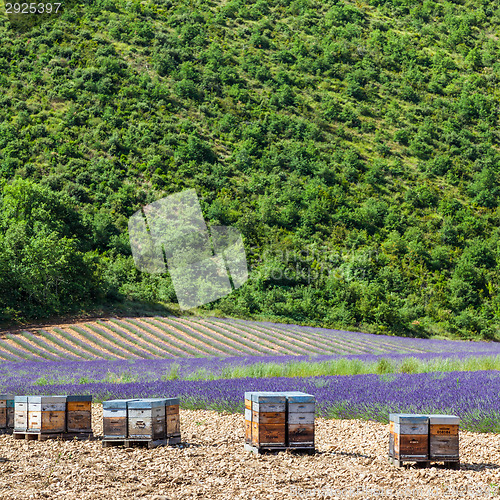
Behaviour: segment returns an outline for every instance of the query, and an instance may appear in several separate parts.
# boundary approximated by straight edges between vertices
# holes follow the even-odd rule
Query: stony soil
[[[94,429],[97,439],[93,441],[35,441],[15,440],[10,436],[0,436],[0,499],[46,498],[51,499],[147,499],[156,500],[186,498],[214,499],[351,498],[373,499],[388,498],[430,498],[434,499],[489,498],[499,495],[500,475],[500,435],[460,433],[461,471],[448,470],[439,465],[425,470],[414,467],[396,468],[387,462],[388,426],[372,422],[317,419],[317,453],[311,456],[283,453],[256,456],[243,450],[243,415],[221,415],[211,411],[181,411],[182,446],[153,448],[103,448],[99,438],[102,432],[102,407],[94,404]]]

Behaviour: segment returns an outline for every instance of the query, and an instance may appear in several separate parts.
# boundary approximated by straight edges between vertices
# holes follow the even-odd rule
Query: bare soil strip
[[[387,462],[388,426],[378,423],[353,420],[334,420],[316,419],[316,439],[317,453],[313,455],[295,455],[282,452],[274,455],[253,455],[243,450],[244,435],[242,415],[222,415],[212,411],[181,411],[182,446],[162,447],[150,450],[142,448],[102,448],[101,441],[31,441],[15,440],[10,436],[0,436],[0,499],[56,499],[75,500],[140,499],[155,500],[178,499],[320,499],[404,499],[427,498],[432,499],[491,498],[490,492],[497,492],[500,479],[500,435],[460,432],[461,470],[456,471],[437,466],[427,469],[393,467]],[[93,428],[96,435],[102,435],[102,405],[93,405]]]

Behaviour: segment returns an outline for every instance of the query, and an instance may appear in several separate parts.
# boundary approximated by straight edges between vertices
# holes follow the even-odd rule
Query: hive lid
[[[130,399],[117,399],[113,400],[103,401],[102,405],[104,410],[105,409],[126,409],[127,407],[127,403],[136,400]]]
[[[313,395],[297,391],[291,391],[287,392],[284,392],[283,395],[285,395],[289,403],[314,403],[315,401],[315,396]]]
[[[0,400],[14,400],[14,395],[10,394],[4,394],[0,395]]]
[[[166,398],[164,399],[165,403],[166,406],[177,405],[181,404],[180,403],[180,399],[178,397],[175,397],[171,398]]]
[[[68,395],[67,398],[67,402],[77,402],[92,401],[92,395]]]
[[[27,403],[28,399],[28,396],[15,396],[14,400],[15,400],[16,403]]]
[[[431,425],[459,425],[460,423],[460,419],[458,416],[452,415],[443,415],[438,414],[434,415],[428,415],[429,419]]]
[[[396,423],[414,423],[419,424],[428,423],[429,419],[428,415],[416,414],[389,414],[390,420]]]
[[[245,392],[244,395],[244,399],[247,400],[251,400],[252,394],[254,394],[254,392]]]
[[[67,396],[65,395],[40,395],[38,396],[28,396],[28,403],[34,404],[51,403],[65,403],[66,401]]]
[[[157,407],[161,407],[165,406],[167,399],[149,398],[151,399],[142,399],[132,400],[127,402],[127,408],[144,409],[149,409]]]
[[[251,401],[259,403],[286,403],[286,398],[283,393],[279,392],[254,392],[251,397]]]

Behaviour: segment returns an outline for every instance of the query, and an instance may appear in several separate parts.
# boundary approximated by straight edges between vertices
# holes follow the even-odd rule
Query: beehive
[[[134,400],[120,399],[113,400],[105,401],[102,403],[103,409],[103,432],[104,438],[123,438],[123,439],[127,438],[128,433],[127,412],[127,403]]]
[[[10,395],[0,395],[0,429],[12,428],[13,419],[11,416],[9,419],[9,411],[13,416],[13,402],[14,396]]]
[[[429,434],[428,435],[429,425],[429,418],[425,415],[403,414],[390,414],[390,436],[389,453],[390,457],[400,461],[406,460],[411,461],[423,461],[428,460]]]
[[[21,432],[26,432],[28,425],[28,396],[15,396],[14,401],[15,406],[14,409],[14,431]]]
[[[252,399],[251,401],[252,393],[250,392],[245,392],[244,399],[245,397],[245,443],[251,446],[252,438]]]
[[[286,446],[286,398],[282,393],[260,392],[254,392],[251,397],[252,403],[252,445],[259,448],[273,448]]]
[[[10,396],[10,397],[11,398],[6,400],[7,418],[7,429],[13,429],[14,427],[14,414],[14,396]]]
[[[68,432],[85,433],[92,433],[92,395],[71,395],[66,397],[66,408],[67,412],[66,419]]]
[[[300,392],[287,392],[283,394],[287,397],[287,443],[290,448],[314,448],[315,411],[315,396]]]
[[[429,415],[429,456],[430,460],[455,461],[459,459],[459,428],[460,418],[452,415]]]
[[[28,422],[27,431],[41,433],[63,433],[66,429],[66,396],[28,396]]]
[[[128,437],[131,439],[148,439],[153,440],[164,439],[166,430],[165,427],[166,405],[166,399],[138,399],[140,400],[130,401],[127,404],[128,418]]]
[[[180,436],[180,403],[179,398],[165,398],[165,417],[166,437],[175,437]]]

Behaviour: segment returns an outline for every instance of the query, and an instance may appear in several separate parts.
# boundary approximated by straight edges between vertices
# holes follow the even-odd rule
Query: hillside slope
[[[373,0],[366,2],[295,0],[223,1],[188,0],[126,1],[99,0],[66,8],[59,17],[45,18],[27,29],[0,18],[0,321],[64,313],[124,299],[170,303],[176,300],[169,276],[151,276],[135,271],[127,238],[127,218],[142,205],[185,188],[196,188],[208,223],[234,225],[243,232],[252,271],[250,281],[230,296],[205,307],[226,315],[267,318],[379,332],[497,337],[500,323],[499,166],[498,104],[500,3],[496,1],[448,1]]]
[[[8,333],[0,338],[0,361],[60,361],[146,359],[199,358],[257,359],[266,362],[277,362],[297,356],[301,359],[323,359],[338,356],[390,355],[400,354],[411,355],[434,354],[466,356],[471,355],[485,355],[494,356],[500,351],[500,344],[489,342],[470,342],[446,340],[415,339],[282,324],[231,319],[167,317],[116,318],[52,326]]]

